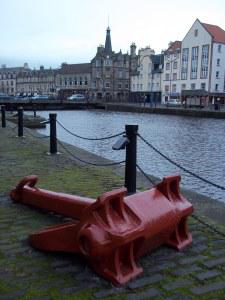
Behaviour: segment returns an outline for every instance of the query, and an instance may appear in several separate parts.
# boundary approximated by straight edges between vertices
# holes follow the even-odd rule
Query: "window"
[[[218,47],[218,52],[221,53],[222,45],[219,44]]]
[[[217,66],[220,66],[220,59],[217,59]]]
[[[80,77],[80,85],[82,85],[82,77]]]
[[[192,79],[196,79],[197,77],[198,61],[198,49],[200,48],[196,47],[192,47],[191,65],[191,71],[190,78]]]
[[[165,85],[165,92],[168,92],[169,90],[169,85]]]
[[[219,79],[219,71],[216,71],[216,78]]]
[[[192,83],[191,86],[191,90],[195,90],[195,83]]]
[[[166,63],[166,70],[170,70],[170,63]]]
[[[173,64],[173,69],[177,69],[177,63],[176,60]]]
[[[197,37],[198,35],[198,29],[195,29],[194,32],[194,36]]]
[[[177,80],[177,73],[173,73],[173,80]]]
[[[101,65],[101,61],[100,60],[96,60],[96,67],[102,66]]]
[[[140,84],[140,90],[142,90],[143,86],[143,84]]]
[[[118,76],[120,78],[124,77],[123,76],[122,71],[119,71]],[[140,77],[142,76],[141,74]]]
[[[218,84],[215,84],[215,91],[218,91]]]
[[[201,83],[201,89],[204,90],[205,90],[206,84],[205,83]]]
[[[170,80],[170,74],[166,73],[165,81],[166,79],[166,81]]]
[[[106,59],[105,64],[107,66],[111,66],[112,65],[112,61],[110,59]]]
[[[186,89],[186,84],[182,84],[181,89],[184,90]]]
[[[121,89],[122,88],[122,84],[120,82],[118,85],[118,89]]]
[[[208,77],[208,71],[209,55],[209,45],[203,45],[202,48],[201,66],[201,72],[200,77],[205,79]]]
[[[108,82],[106,82],[105,85],[106,88],[110,88],[110,83]]]
[[[176,84],[173,84],[172,87],[172,92],[175,93],[176,91]]]
[[[182,52],[182,56],[181,69],[181,79],[185,80],[186,79],[187,79],[188,64],[189,48],[184,48]]]
[[[128,89],[129,88],[129,84],[125,84],[125,88]]]

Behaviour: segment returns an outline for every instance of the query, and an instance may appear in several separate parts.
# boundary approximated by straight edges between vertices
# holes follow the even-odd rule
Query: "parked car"
[[[169,101],[168,99],[167,106],[176,106],[181,105],[181,102],[179,100],[175,99],[170,99]]]
[[[2,92],[0,92],[0,100],[9,100],[12,98],[10,96]]]
[[[31,100],[49,100],[49,96],[47,95],[36,95],[32,97],[31,96]]]
[[[67,98],[67,100],[75,100],[79,101],[80,99],[80,101],[85,100],[85,96],[82,94],[75,94]]]

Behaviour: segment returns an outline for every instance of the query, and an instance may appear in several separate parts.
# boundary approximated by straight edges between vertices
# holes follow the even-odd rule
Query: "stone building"
[[[122,54],[121,50],[116,54],[112,49],[110,31],[109,26],[106,31],[106,35],[105,46],[100,45],[97,50],[96,56],[91,60],[91,65],[92,81],[91,86],[92,94],[92,98],[97,99],[114,100],[127,101],[129,97],[130,63],[130,58],[129,54]]]
[[[6,67],[6,65],[2,65],[2,66],[0,69],[0,92],[2,92],[12,96],[16,95],[17,85],[17,77],[20,72],[24,72],[25,73],[29,71],[30,70],[27,63],[25,63],[23,67]]]
[[[56,78],[57,93],[61,99],[65,99],[69,96],[73,94],[78,93],[84,94],[87,96],[89,96],[91,84],[91,64],[89,63],[77,64],[71,64],[63,63],[57,73]]]
[[[30,95],[34,94],[47,95],[56,95],[56,88],[55,79],[57,70],[50,69],[46,69],[42,65],[39,70],[22,70],[17,76],[17,93],[30,94]]]

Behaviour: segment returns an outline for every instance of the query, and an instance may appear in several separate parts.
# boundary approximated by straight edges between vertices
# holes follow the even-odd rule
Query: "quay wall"
[[[110,111],[130,112],[139,113],[144,113],[173,115],[185,116],[194,117],[213,118],[224,119],[225,117],[225,111],[216,111],[210,110],[182,108],[162,107],[150,108],[152,107],[137,106],[126,104],[128,105],[120,104],[106,103],[105,105],[104,103],[105,110]]]

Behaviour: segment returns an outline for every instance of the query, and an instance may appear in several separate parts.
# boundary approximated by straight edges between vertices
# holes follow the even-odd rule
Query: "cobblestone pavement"
[[[9,197],[9,191],[18,181],[22,176],[32,173],[36,170],[44,178],[39,185],[56,190],[60,190],[95,197],[104,188],[108,189],[121,184],[121,180],[104,171],[85,169],[85,173],[80,166],[73,166],[71,173],[69,161],[63,155],[52,157],[46,156],[47,142],[41,140],[34,143],[35,139],[27,136],[23,140],[16,138],[11,128],[4,130],[0,128],[0,166],[1,170],[0,195],[0,300],[13,299],[27,299],[36,300],[59,299],[151,299],[181,300],[190,299],[225,299],[225,240],[190,217],[190,230],[193,236],[193,244],[182,253],[166,247],[162,247],[140,259],[139,263],[144,269],[143,274],[124,286],[117,288],[98,276],[88,267],[86,262],[81,256],[39,252],[29,246],[27,238],[30,233],[41,228],[65,221],[60,215],[51,214],[22,205],[12,203]],[[204,220],[216,226],[216,222],[204,217]],[[20,161],[25,157],[25,161]],[[95,177],[95,181],[90,179]]]

